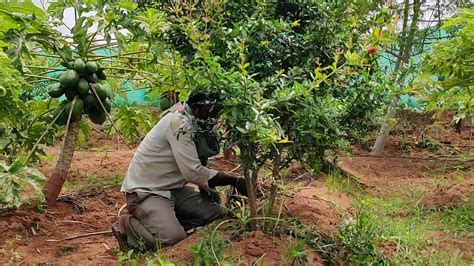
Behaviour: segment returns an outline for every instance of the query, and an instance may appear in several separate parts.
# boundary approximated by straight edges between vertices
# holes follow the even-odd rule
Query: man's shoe
[[[119,247],[122,252],[128,252],[128,251],[130,248],[127,242],[127,235],[122,233],[121,234],[120,228],[118,223],[116,223],[111,226],[112,233],[117,240],[119,244]]]

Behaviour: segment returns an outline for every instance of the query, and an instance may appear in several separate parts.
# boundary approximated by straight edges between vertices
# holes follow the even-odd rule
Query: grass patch
[[[130,265],[134,266],[137,265],[168,266],[174,266],[175,264],[166,260],[162,258],[158,252],[148,252],[144,253],[136,252],[132,249],[127,252],[118,251],[117,256],[117,261],[121,264]]]
[[[426,223],[415,216],[407,218],[406,213],[413,213],[413,205],[407,203],[399,199],[385,199],[366,196],[360,196],[356,203],[358,211],[356,216],[351,219],[347,219],[340,229],[340,235],[343,247],[346,252],[346,259],[354,263],[371,264],[387,263],[393,260],[399,260],[403,262],[409,262],[428,241],[423,237],[423,233],[426,229]],[[391,247],[389,251],[381,247]]]
[[[433,228],[438,230],[449,231],[454,238],[470,237],[474,236],[474,205],[466,200],[464,203],[458,206],[454,207],[447,207],[440,209],[436,210],[432,210],[427,214],[427,218],[432,222]]]
[[[355,178],[341,174],[338,168],[332,168],[327,175],[326,184],[329,192],[337,191],[343,193],[347,193],[353,195],[361,195],[363,190],[360,185]]]
[[[428,210],[419,206],[418,192],[408,192],[407,197],[393,197],[381,198],[364,195],[360,196],[355,203],[358,210],[356,217],[347,219],[340,229],[340,236],[342,240],[342,246],[345,252],[345,259],[357,264],[407,264],[440,265],[459,265],[464,263],[459,253],[455,254],[444,250],[432,250],[432,246],[436,241],[429,239],[425,233],[432,230],[446,230],[459,237],[471,236],[474,229],[474,207],[467,202],[455,208],[446,208],[438,210]]]

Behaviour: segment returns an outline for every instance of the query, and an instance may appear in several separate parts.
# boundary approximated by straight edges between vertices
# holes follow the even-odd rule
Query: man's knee
[[[157,240],[164,246],[168,246],[173,245],[183,240],[187,237],[187,235],[183,228],[180,228],[180,230],[174,229],[176,230],[170,230],[167,232],[160,235]]]
[[[211,204],[206,210],[201,218],[205,224],[210,223],[220,218],[224,217],[227,211],[221,206],[218,204]]]

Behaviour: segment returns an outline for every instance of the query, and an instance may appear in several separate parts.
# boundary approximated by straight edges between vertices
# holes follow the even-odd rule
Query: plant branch
[[[30,74],[24,74],[24,76],[35,78],[47,79],[48,80],[58,81],[58,79],[56,78],[46,77],[48,76],[42,76]]]

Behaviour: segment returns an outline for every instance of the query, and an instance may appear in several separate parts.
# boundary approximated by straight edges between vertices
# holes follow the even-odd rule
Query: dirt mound
[[[430,230],[423,235],[428,239],[432,241],[431,245],[434,249],[438,249],[443,250],[450,252],[453,256],[458,255],[462,258],[468,261],[472,262],[474,257],[474,249],[473,251],[474,243],[474,235],[466,238],[454,238],[450,233],[446,231],[442,231]]]
[[[287,215],[307,225],[314,225],[318,231],[335,239],[339,225],[341,221],[341,217],[338,212],[337,205],[331,200],[323,198],[321,187],[323,186],[321,182],[316,181],[312,181],[309,185],[300,190],[292,197],[288,198],[285,205],[287,209]],[[341,203],[340,205],[345,205],[345,203]]]
[[[109,231],[111,225],[116,219],[117,212],[124,202],[124,198],[116,188],[99,193],[89,193],[74,198],[74,204],[58,202],[57,206],[48,208],[47,212],[41,212],[33,208],[21,208],[20,210],[0,213],[0,243],[7,254],[0,258],[0,261],[7,262],[15,253],[15,264],[61,263],[65,261],[71,264],[81,264],[88,263],[115,264],[115,251],[116,241],[110,233],[102,233],[82,238],[64,239],[70,237],[85,234]]]
[[[177,265],[191,265],[193,261],[193,255],[191,249],[193,246],[198,245],[200,238],[199,232],[195,232],[189,236],[185,239],[173,246],[163,248],[160,252],[163,258],[176,264]]]
[[[474,180],[468,180],[452,187],[448,188],[439,187],[427,193],[424,197],[421,203],[428,208],[453,207],[457,206],[467,200],[474,202]]]
[[[445,170],[460,164],[452,161],[415,159],[410,158],[355,156],[353,157],[339,157],[337,166],[344,172],[356,177],[358,181],[362,184],[366,192],[377,196],[398,195],[403,195],[410,191],[418,191],[422,193],[433,190],[437,188],[437,179],[449,184],[454,184],[458,182],[459,178],[471,179],[472,175],[469,170],[463,171],[458,171],[456,175],[451,175]]]

